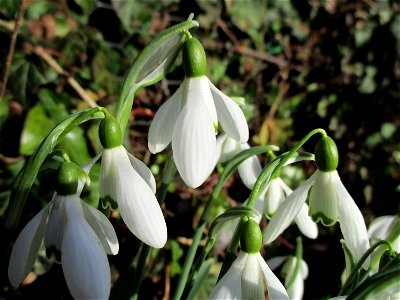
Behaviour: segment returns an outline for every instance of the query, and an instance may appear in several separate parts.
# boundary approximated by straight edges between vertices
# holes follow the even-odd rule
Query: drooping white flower
[[[265,299],[265,286],[267,287],[268,293],[268,299],[273,300],[289,299],[286,290],[279,280],[270,269],[262,257],[260,253],[251,254],[241,251],[236,259],[233,263],[230,268],[217,284],[210,295],[208,299]]]
[[[112,116],[107,116],[100,124],[99,132],[100,140],[104,148],[102,155],[99,185],[99,194],[101,198],[106,200],[110,198],[117,203],[122,218],[129,229],[136,237],[148,245],[155,248],[161,248],[165,245],[167,238],[167,229],[161,208],[155,196],[156,188],[155,180],[149,168],[142,162],[133,156],[121,145],[122,137],[117,121]]]
[[[216,88],[205,75],[206,67],[206,60],[204,50],[198,40],[191,38],[183,46],[183,58],[186,77],[178,89],[158,110],[150,127],[148,145],[151,152],[155,154],[162,151],[172,142],[173,157],[180,175],[187,185],[194,188],[200,186],[211,173],[215,166],[215,158],[217,154],[215,133],[219,122],[227,135],[242,143],[247,142],[249,135],[247,123],[243,113],[235,102]]]
[[[22,282],[32,269],[38,255],[39,248],[44,238],[46,248],[53,246],[61,253],[61,261],[65,278],[71,294],[75,299],[86,299],[90,298],[107,299],[110,293],[111,281],[110,270],[106,254],[117,254],[119,249],[118,241],[113,227],[107,218],[99,211],[85,203],[76,195],[60,195],[56,194],[51,202],[42,209],[22,230],[15,243],[11,254],[8,271],[9,279],[12,285],[16,287]]]
[[[249,143],[242,143],[232,138],[226,134],[222,132],[217,138],[217,151],[216,162],[219,160],[222,164],[230,160],[237,154],[241,152],[250,148]],[[241,163],[238,167],[239,176],[246,187],[250,188],[251,190],[262,170],[261,163],[255,155],[248,158]]]
[[[155,195],[155,178],[145,164],[128,153],[123,146],[110,149],[104,149],[102,156],[99,189],[99,194],[103,199],[107,196],[117,201],[119,210],[124,221],[131,232],[142,241],[152,247],[156,248],[160,248],[165,245],[167,238],[167,229],[163,214]]]
[[[380,240],[387,240],[390,235],[395,228],[396,225],[399,226],[399,216],[393,215],[387,215],[385,216],[381,216],[373,220],[370,224],[368,228],[368,234],[370,239],[371,239],[372,244]],[[398,252],[400,252],[400,235],[396,236],[391,242],[394,249]]]
[[[267,216],[268,219],[271,219],[277,210],[283,202],[293,191],[286,184],[280,177],[271,180],[266,189],[261,195],[261,197],[256,201],[260,203],[258,206],[263,206],[263,214]],[[313,239],[317,238],[318,234],[318,227],[312,220],[308,214],[309,208],[307,204],[303,202],[303,205],[298,213],[293,220],[296,224],[302,233],[309,238]]]
[[[266,262],[270,266],[271,270],[276,270],[274,269],[278,268],[283,262],[284,264],[281,271],[281,275],[285,278],[285,286],[290,299],[302,299],[304,292],[304,281],[308,276],[309,271],[308,270],[308,266],[306,262],[302,259],[300,263],[300,268],[298,273],[294,274],[297,262],[297,258],[294,256],[279,256],[271,259]],[[290,288],[289,285],[292,280],[293,280],[294,280]],[[292,278],[295,274],[295,278],[293,279]]]
[[[303,208],[310,188],[309,213],[315,222],[321,221],[326,226],[332,226],[336,221],[340,221],[340,227],[347,245],[350,251],[358,261],[370,246],[366,228],[362,214],[341,181],[337,171],[328,172],[317,170],[308,180],[301,185],[283,201],[268,225],[264,235],[264,242],[267,243],[271,242],[287,228]]]

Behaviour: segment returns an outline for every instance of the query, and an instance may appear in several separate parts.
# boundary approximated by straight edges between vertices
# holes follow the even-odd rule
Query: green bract
[[[338,165],[339,160],[337,147],[335,143],[331,138],[327,136],[320,139],[317,144],[315,150],[315,161],[317,166],[319,170],[327,172],[335,171]]]
[[[104,118],[100,124],[99,129],[99,135],[100,141],[102,145],[105,149],[110,149],[121,146],[122,142],[122,136],[121,131],[119,125],[117,121],[113,116],[109,115]]]
[[[247,253],[251,254],[258,253],[262,244],[262,234],[260,229],[259,224],[252,219],[251,218],[245,222],[242,226],[242,228],[240,240],[242,250]]]
[[[194,38],[190,38],[183,44],[182,53],[183,65],[186,77],[200,77],[205,75],[207,67],[206,55],[204,49],[199,40]]]
[[[78,181],[82,174],[82,169],[73,162],[64,162],[59,168],[56,180],[56,192],[60,195],[72,195],[77,193]]]

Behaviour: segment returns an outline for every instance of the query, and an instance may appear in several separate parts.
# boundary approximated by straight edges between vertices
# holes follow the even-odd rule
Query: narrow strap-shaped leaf
[[[100,118],[105,117],[101,111],[104,108],[98,107],[97,107],[70,115],[62,121],[49,133],[26,163],[17,176],[12,189],[10,197],[10,205],[5,225],[6,228],[11,229],[15,228],[17,224],[26,201],[27,196],[35,180],[40,168],[47,156],[64,136],[81,123],[91,119]]]
[[[161,33],[151,42],[146,46],[135,60],[132,65],[124,80],[121,91],[116,110],[116,116],[121,128],[121,132],[125,132],[126,127],[131,109],[135,92],[141,87],[147,86],[158,82],[167,73],[174,62],[179,52],[180,47],[186,38],[184,32],[194,27],[199,27],[198,21],[190,20],[171,27]]]
[[[214,258],[210,258],[203,263],[196,277],[193,287],[190,292],[187,298],[188,300],[197,299],[197,295],[200,290],[200,288],[204,282],[208,277],[209,270],[210,270],[214,262]]]

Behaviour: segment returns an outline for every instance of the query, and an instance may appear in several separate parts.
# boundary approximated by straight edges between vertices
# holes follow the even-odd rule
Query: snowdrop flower
[[[241,152],[250,148],[249,143],[242,143],[232,138],[225,133],[223,133],[218,136],[216,143],[217,147],[217,154],[215,164],[216,164],[218,160],[222,163],[224,163],[230,160],[237,154]],[[258,177],[262,170],[262,168],[257,156],[254,155],[248,158],[241,163],[238,167],[239,176],[246,187],[252,189]]]
[[[109,221],[101,212],[82,201],[76,193],[78,186],[77,171],[79,167],[70,162],[64,162],[59,171],[57,192],[50,203],[45,206],[22,230],[15,243],[11,254],[8,271],[8,276],[12,285],[16,287],[24,280],[33,267],[43,238],[46,248],[54,247],[61,252],[61,262],[67,285],[72,296],[76,299],[108,299],[111,286],[111,279],[110,270],[106,254],[117,254],[119,249],[118,241],[113,227]]]
[[[101,122],[99,130],[100,140],[104,148],[102,155],[99,188],[100,197],[111,202],[117,202],[122,218],[129,229],[136,237],[148,245],[155,248],[161,248],[165,245],[167,238],[167,228],[162,211],[155,196],[156,188],[155,180],[150,170],[145,164],[128,153],[126,149],[121,145],[122,141],[122,136],[117,121],[112,116],[108,116]]]
[[[262,235],[258,223],[251,219],[244,224],[241,236],[241,250],[238,256],[224,276],[220,280],[210,294],[209,299],[265,299],[265,286],[267,287],[268,293],[268,299],[273,300],[289,299],[286,291],[284,287],[268,266],[259,252],[262,241]]]
[[[320,222],[326,226],[331,226],[339,220],[341,230],[347,245],[353,256],[358,260],[370,246],[367,232],[363,217],[359,209],[341,181],[336,169],[338,164],[338,154],[336,146],[332,139],[328,137],[324,137],[317,143],[315,156],[318,169],[315,173],[284,200],[271,220],[264,234],[264,243],[270,243],[288,227],[304,206],[309,190],[311,189],[309,197],[309,214],[315,222]],[[368,267],[369,259],[364,263],[364,267]]]
[[[296,266],[297,262],[297,258],[294,256],[279,256],[271,259],[266,262],[270,266],[271,270],[275,270],[277,268],[283,263],[284,263],[281,271],[281,275],[285,278],[285,286],[290,299],[302,299],[304,292],[304,281],[308,276],[308,265],[302,258],[300,264],[300,268],[298,274],[295,274],[296,276],[290,288],[289,285],[292,280]]]
[[[368,230],[368,234],[373,244],[374,243],[380,240],[387,240],[390,235],[395,228],[399,228],[400,220],[398,216],[393,216],[388,215],[382,216],[377,218],[370,223]],[[394,249],[398,252],[400,252],[400,234],[391,241]]]
[[[211,173],[215,166],[215,158],[217,154],[215,133],[219,122],[226,134],[241,143],[247,142],[249,135],[247,123],[242,111],[236,103],[216,88],[205,75],[206,69],[206,57],[203,47],[197,39],[190,38],[183,44],[183,63],[186,77],[178,89],[158,110],[150,127],[149,134],[148,147],[153,154],[163,151],[172,140],[173,157],[180,175],[186,184],[193,188],[200,186]]]

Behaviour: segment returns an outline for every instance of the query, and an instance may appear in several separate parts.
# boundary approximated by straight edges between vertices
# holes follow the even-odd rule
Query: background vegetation
[[[13,180],[26,159],[54,125],[68,114],[97,104],[113,110],[125,72],[142,48],[165,28],[185,20],[193,12],[201,27],[191,31],[204,45],[208,58],[208,77],[227,94],[238,98],[248,120],[251,133],[250,144],[274,143],[285,152],[311,129],[322,127],[336,140],[340,153],[339,172],[343,181],[363,213],[367,224],[377,216],[399,213],[400,171],[400,4],[393,0],[307,0],[247,0],[203,1],[177,0],[149,1],[98,0],[24,1],[21,20],[12,60],[7,59],[21,1],[0,0],[0,184],[0,221],[3,225]],[[170,188],[163,209],[167,220],[169,239],[166,247],[159,251],[153,251],[149,260],[148,272],[141,289],[142,299],[167,299],[174,290],[182,263],[204,202],[218,179],[218,169],[198,190],[188,189],[177,175]],[[158,84],[142,90],[135,98],[126,144],[134,155],[148,164],[159,180],[167,154],[151,155],[147,148],[147,132],[152,118],[160,105],[177,89],[184,75],[179,60],[170,74]],[[310,267],[310,275],[305,284],[305,299],[318,299],[336,295],[340,288],[340,277],[344,262],[338,226],[330,228],[320,228],[320,236],[316,241],[304,239],[304,257]],[[10,287],[6,276],[9,248],[2,250],[0,299],[40,298],[45,299],[70,299],[61,268],[43,253],[32,274],[17,291]],[[115,213],[110,217],[120,240],[120,254],[110,258],[114,283],[111,299],[128,299],[135,271],[135,258],[139,243]],[[62,144],[77,164],[84,164],[101,149],[97,136],[97,124],[93,122],[73,131]],[[30,194],[15,236],[51,197],[51,172],[43,171]],[[250,193],[236,175],[228,181],[215,210],[215,216],[224,208],[243,202]],[[266,258],[292,253],[298,229],[292,228],[263,253]],[[314,170],[312,163],[291,168],[287,183],[294,187]],[[207,283],[201,293],[205,296],[215,282],[220,266],[217,262]],[[97,206],[98,196],[88,191],[85,200]],[[98,166],[91,172],[95,185]],[[304,149],[313,152],[313,140]]]

